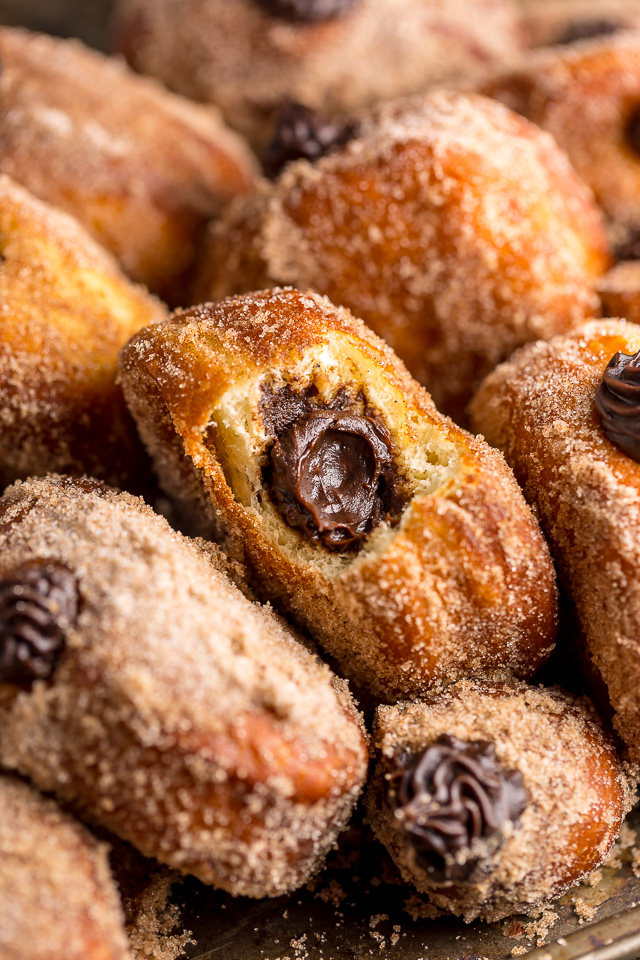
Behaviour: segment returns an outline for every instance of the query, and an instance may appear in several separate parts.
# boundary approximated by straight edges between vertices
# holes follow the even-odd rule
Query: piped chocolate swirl
[[[527,796],[520,771],[505,771],[496,760],[494,744],[486,741],[464,742],[453,736],[445,735],[416,756],[404,754],[397,757],[398,768],[388,779],[388,798],[413,847],[418,865],[437,882],[452,883],[469,882],[480,859],[474,851],[474,841],[493,839],[497,850],[506,823],[516,824],[527,805]]]
[[[636,461],[640,463],[640,351],[633,356],[618,352],[611,358],[604,372],[596,393],[595,405],[601,419],[603,428],[608,439],[622,449],[624,453]]]
[[[256,0],[270,15],[295,23],[309,23],[329,21],[348,12],[354,5],[357,0]]]
[[[357,134],[357,125],[355,121],[342,118],[333,118],[318,112],[288,98],[281,105],[277,115],[275,132],[273,138],[263,151],[262,159],[264,174],[271,179],[277,178],[286,165],[296,160],[303,159],[313,162],[341,147]]]
[[[263,400],[263,420],[276,434],[264,473],[265,484],[285,523],[304,534],[309,540],[334,552],[358,549],[368,534],[382,521],[396,516],[401,508],[400,482],[394,462],[390,435],[381,420],[360,401],[355,402],[342,391],[330,406],[314,402],[312,390],[299,395],[287,387],[275,394],[265,393]]]
[[[0,579],[0,683],[28,685],[39,679],[46,679],[51,676],[64,646],[67,630],[77,614],[77,591],[74,577],[65,566],[55,563],[33,562],[17,569]]]

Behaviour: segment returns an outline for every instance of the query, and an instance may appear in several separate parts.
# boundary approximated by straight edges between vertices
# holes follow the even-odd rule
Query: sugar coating
[[[597,286],[597,291],[601,301],[603,316],[614,317],[623,317],[627,320],[634,323],[640,323],[640,261],[628,261],[619,263],[600,279]]]
[[[224,126],[216,111],[173,96],[154,82],[137,77],[120,60],[107,58],[75,41],[65,41],[16,29],[0,29],[0,91],[3,107],[0,129],[3,144],[0,171],[15,178],[36,195],[76,216],[99,241],[116,256],[126,273],[164,295],[175,293],[173,287],[190,263],[200,228],[216,211],[224,199],[248,188],[254,164],[244,143]]]
[[[262,144],[271,132],[273,115],[282,98],[287,96],[327,112],[351,110],[425,89],[430,84],[486,75],[490,68],[514,61],[522,46],[517,5],[508,0],[359,0],[347,15],[319,24],[292,24],[270,15],[254,0],[120,0],[116,23],[116,43],[135,67],[164,81],[169,87],[192,98],[218,104],[228,123],[243,132],[253,143]]]
[[[551,138],[500,105],[480,96],[436,89],[424,96],[386,104],[362,119],[358,136],[340,150],[312,164],[302,160],[288,166],[275,184],[259,183],[254,193],[232,205],[212,227],[202,256],[195,300],[210,299],[278,283],[314,289],[353,311],[390,344],[418,380],[428,387],[438,407],[463,423],[465,405],[478,381],[520,344],[572,329],[598,307],[592,285],[609,263],[601,216],[589,191],[580,183]]]
[[[489,83],[485,91],[519,112],[550,133],[568,156],[578,175],[593,191],[596,199],[610,219],[620,227],[640,226],[640,158],[626,143],[625,130],[628,119],[640,100],[640,29],[557,48],[537,51],[529,55],[517,69]]]
[[[593,403],[605,366],[617,351],[634,355],[640,348],[640,327],[620,320],[593,321],[570,336],[525,347],[487,379],[471,404],[474,422],[492,444],[503,450],[530,502],[535,503],[561,576],[576,607],[592,658],[605,680],[616,715],[615,724],[635,761],[640,760],[640,713],[637,689],[640,670],[640,467],[606,437]]]
[[[13,776],[0,774],[0,900],[0,950],[3,960],[130,960],[120,901],[109,869],[106,845],[98,843],[85,828],[34,789]]]
[[[278,895],[300,886],[319,865],[348,817],[364,779],[367,755],[357,714],[345,686],[299,644],[269,610],[249,602],[212,563],[212,549],[204,552],[175,532],[139,500],[86,481],[50,478],[15,484],[0,501],[2,572],[35,558],[52,559],[67,566],[77,579],[81,612],[68,632],[65,651],[50,683],[38,683],[29,691],[3,691],[0,762],[25,774],[150,855],[234,893],[252,896]]]
[[[57,470],[79,473],[90,471],[102,478],[128,485],[145,475],[144,455],[115,382],[115,363],[118,350],[135,331],[167,316],[165,308],[148,293],[125,278],[114,259],[70,216],[41,202],[8,177],[0,175],[0,482],[2,487],[20,477]]]
[[[466,922],[479,917],[494,921],[514,913],[536,913],[546,901],[573,885],[605,859],[617,836],[622,821],[633,799],[629,772],[618,759],[614,747],[604,733],[592,705],[586,698],[576,699],[556,689],[531,688],[523,684],[464,681],[449,687],[436,698],[422,703],[401,703],[394,707],[379,707],[373,738],[377,764],[367,796],[368,818],[378,838],[386,845],[406,880],[412,883],[436,905],[464,916]],[[498,762],[506,771],[520,770],[529,801],[517,827],[503,826],[503,845],[489,857],[484,878],[473,884],[458,883],[455,887],[437,886],[414,862],[409,841],[385,800],[385,774],[393,770],[397,750],[416,754],[445,733],[467,742],[482,740],[494,744]],[[475,851],[482,857],[481,843]]]
[[[207,536],[218,538],[228,550],[248,563],[256,589],[271,597],[338,659],[342,671],[386,701],[421,694],[433,684],[466,675],[508,669],[523,677],[531,676],[551,650],[555,633],[555,579],[544,541],[503,458],[444,418],[389,348],[349,313],[315,294],[277,288],[204,305],[140,333],[121,352],[120,375],[126,398],[164,486]],[[273,435],[265,424],[260,405],[263,385],[275,390],[285,384],[300,392],[310,388],[327,404],[344,388],[354,399],[361,395],[390,434],[395,462],[411,495],[397,527],[381,522],[357,554],[331,554],[285,524],[266,491],[261,470]]]

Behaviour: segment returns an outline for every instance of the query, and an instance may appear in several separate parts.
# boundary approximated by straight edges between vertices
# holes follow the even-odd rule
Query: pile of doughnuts
[[[100,827],[167,865],[239,897],[290,895],[321,870],[361,796],[368,824],[403,880],[436,907],[471,920],[535,914],[598,867],[612,848],[640,781],[640,374],[640,20],[630,5],[500,0],[118,0],[113,37],[132,67],[71,42],[0,26],[0,561],[0,796],[8,814],[0,825],[0,953],[9,960],[125,960],[132,957]],[[557,613],[563,595],[575,606],[585,676],[569,693],[551,653],[570,641]],[[592,700],[604,686],[609,701],[600,717]]]

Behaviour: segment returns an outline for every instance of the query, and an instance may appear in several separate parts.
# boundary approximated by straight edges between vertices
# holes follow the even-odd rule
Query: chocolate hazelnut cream
[[[640,463],[640,351],[634,355],[628,355],[621,352],[616,352],[606,367],[596,393],[595,404],[608,439],[622,449],[624,453],[636,461]]]
[[[342,390],[331,404],[314,403],[313,388],[298,394],[287,386],[278,391],[263,390],[261,409],[266,431],[275,434],[263,472],[264,483],[284,522],[302,533],[314,543],[336,552],[359,549],[367,535],[382,521],[396,519],[403,505],[400,490],[400,480],[394,461],[390,435],[379,417],[367,407],[362,397],[352,398]]]

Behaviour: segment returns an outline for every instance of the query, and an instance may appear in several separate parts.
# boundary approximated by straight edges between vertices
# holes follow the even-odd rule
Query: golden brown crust
[[[245,599],[204,553],[174,531],[139,500],[90,482],[51,478],[14,485],[0,501],[1,574],[37,558],[63,563],[75,577],[81,606],[51,681],[36,683],[30,690],[1,687],[0,762],[27,775],[147,854],[235,894],[258,897],[278,895],[296,889],[318,868],[350,814],[366,775],[367,752],[358,716],[345,684],[307,652],[269,611]]]
[[[503,459],[440,415],[424,390],[413,380],[392,352],[352,315],[312,293],[276,289],[198,307],[136,336],[121,353],[121,379],[127,400],[165,488],[189,511],[249,563],[257,584],[302,623],[339,661],[344,672],[386,700],[422,692],[435,682],[485,671],[509,670],[530,677],[550,650],[555,630],[555,586],[546,546]],[[301,390],[311,385],[329,400],[344,386],[356,396],[361,392],[387,428],[412,497],[397,528],[382,522],[359,553],[337,556],[312,545],[281,520],[264,489],[260,465],[272,436],[259,411],[262,387],[281,383]]]
[[[552,134],[569,158],[578,175],[593,191],[596,199],[610,219],[621,229],[640,226],[640,158],[629,146],[625,134],[627,122],[640,101],[640,31],[629,31],[616,36],[560,48],[539,51],[531,55],[520,68],[490,83],[483,92],[500,100]]]
[[[528,346],[489,376],[475,397],[471,407],[475,427],[504,452],[531,503],[535,503],[562,577],[575,604],[593,658],[606,683],[616,715],[616,726],[635,760],[640,759],[640,714],[637,693],[640,676],[640,467],[607,438],[594,407],[595,392],[607,363],[617,350],[634,355],[640,348],[640,330],[636,325],[614,320],[594,321],[570,336]]]
[[[485,75],[489,69],[514,60],[521,47],[518,10],[510,0],[359,0],[350,12],[331,21],[311,24],[292,24],[270,15],[254,0],[120,0],[116,28],[117,46],[137,69],[162,79],[170,88],[195,99],[218,104],[229,124],[244,133],[255,144],[263,144],[271,133],[274,112],[283,97],[294,97],[311,107],[331,112],[355,109],[425,89],[430,84]]]
[[[379,760],[367,796],[368,818],[378,838],[384,843],[399,866],[405,880],[413,883],[438,906],[463,915],[467,921],[479,916],[493,921],[514,913],[536,913],[544,902],[561,894],[602,862],[613,844],[632,800],[631,782],[590,703],[585,699],[577,700],[560,691],[531,688],[523,684],[500,684],[461,682],[427,703],[405,703],[379,709],[373,738]],[[385,789],[385,776],[393,771],[397,750],[416,754],[446,733],[466,742],[485,741],[494,744],[499,765],[505,770],[521,772],[528,803],[516,828],[505,833],[502,845],[491,854],[486,873],[476,884],[438,885],[415,862],[408,837],[389,807]]]
[[[390,344],[418,380],[428,387],[438,407],[463,423],[465,405],[478,381],[521,343],[571,330],[598,307],[592,285],[610,262],[600,214],[591,197],[551,139],[518,116],[484,97],[436,90],[427,96],[385,105],[363,120],[358,137],[343,148],[312,165],[304,161],[290,165],[275,184],[261,183],[253,195],[232,205],[212,228],[203,252],[194,298],[196,302],[280,283],[314,289],[352,310]]]
[[[37,200],[6,176],[0,176],[0,453],[0,488],[20,477],[60,470],[76,473],[92,473],[104,479],[140,490],[150,478],[146,459],[115,381],[115,362],[119,348],[138,329],[167,316],[164,306],[123,276],[114,260],[69,216]]]
[[[16,778],[3,774],[0,778],[0,891],[0,954],[4,960],[129,960],[130,956],[118,894],[109,869],[106,846],[98,843],[87,830],[34,789]]]
[[[126,273],[166,297],[177,297],[179,284],[191,263],[201,228],[227,198],[248,188],[253,168],[248,150],[236,136],[226,129],[214,111],[173,96],[154,83],[135,76],[120,62],[106,58],[75,41],[64,41],[15,29],[0,29],[0,95],[2,99],[0,172],[10,175],[41,199],[74,214],[97,240],[116,256]]]
[[[640,324],[640,261],[628,261],[619,263],[599,280],[597,287],[597,291],[600,297],[603,316],[612,317],[622,317],[631,322]]]

